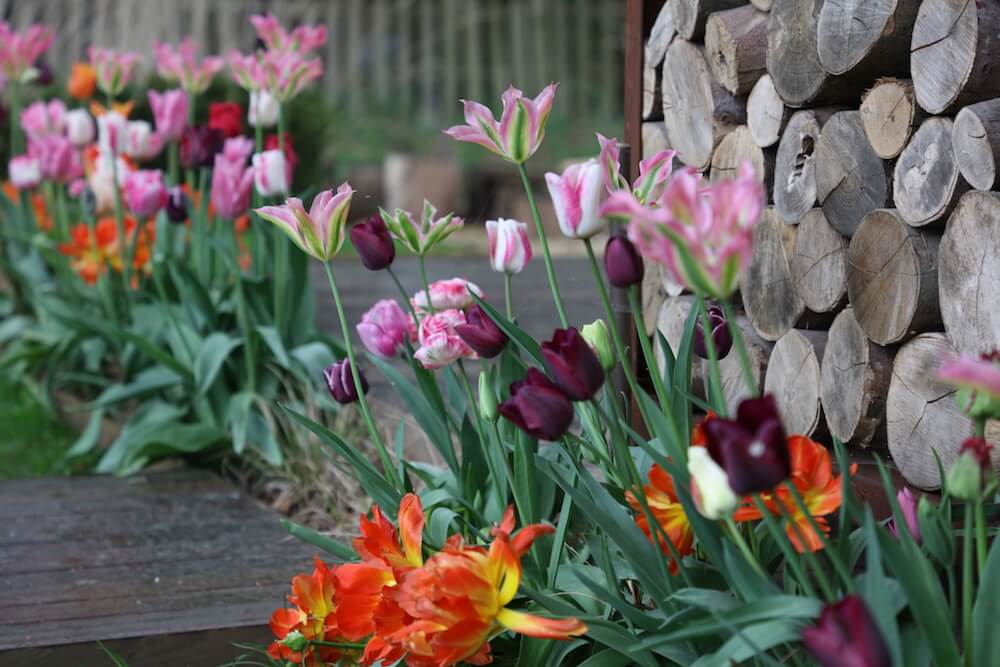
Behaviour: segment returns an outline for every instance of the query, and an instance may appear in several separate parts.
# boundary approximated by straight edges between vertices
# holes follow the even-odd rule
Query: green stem
[[[402,488],[402,484],[393,465],[386,445],[378,430],[370,411],[362,384],[359,367],[356,358],[350,330],[330,262],[323,263],[334,300],[335,306],[341,325],[345,348],[347,352],[358,397],[359,404],[365,423],[376,446],[377,452],[384,468],[387,479],[396,488]]]
[[[459,379],[466,395],[466,399],[468,403],[467,412],[474,427],[481,446],[483,456],[492,477],[497,497],[498,507],[502,512],[505,508],[507,503],[506,490],[502,486],[503,478],[498,470],[489,450],[487,438],[478,407],[478,403],[469,381],[463,361],[460,358],[457,362]]]
[[[418,258],[419,271],[426,300],[428,312],[433,315],[435,311],[432,302],[428,278],[425,265],[425,258],[422,253]]]
[[[849,570],[813,516],[799,490],[792,482],[788,480],[785,484],[794,500],[799,511],[803,513],[811,527],[823,545],[823,552],[830,561],[840,577],[848,591],[853,591],[853,579]]]
[[[119,243],[124,247],[128,244],[124,220],[124,212],[120,189],[118,185],[118,176],[117,153],[113,150],[111,153],[112,174],[114,198],[114,215]],[[123,274],[126,287],[130,284],[131,267],[127,261],[123,259]]]
[[[420,320],[418,315],[410,300],[404,287],[398,277],[393,270],[391,266],[386,269],[394,282],[400,293],[403,301],[407,309],[414,320],[414,323],[419,326]]]
[[[318,646],[337,648],[348,650],[361,650],[365,649],[366,643],[339,642],[333,642],[318,640],[309,640],[310,644]]]
[[[970,667],[974,664],[973,657],[973,624],[972,620],[973,598],[973,535],[974,509],[972,503],[966,503],[965,524],[963,539],[962,580],[962,621],[964,652],[964,667]]]
[[[20,81],[10,80],[8,88],[8,97],[10,105],[10,113],[9,117],[10,131],[10,153],[11,157],[19,155],[23,152],[24,148],[22,142],[23,138],[21,132],[20,117],[22,108],[20,92]]]
[[[723,523],[727,530],[731,539],[736,545],[750,566],[761,576],[766,579],[768,578],[734,522],[731,516],[725,519]]]
[[[707,394],[710,402],[719,416],[726,416],[728,412],[726,401],[722,390],[721,373],[717,351],[714,341],[710,319],[704,299],[699,296],[697,303],[702,326],[703,338],[708,356],[708,363]]]
[[[759,494],[754,494],[753,502],[760,513],[772,537],[781,550],[786,563],[791,569],[803,591],[810,597],[815,598],[816,593],[811,584],[799,558],[780,526],[762,500]]]
[[[512,274],[505,272],[504,275],[504,287],[506,310],[506,315],[508,320],[514,321],[513,310],[512,283]]]
[[[168,183],[173,186],[179,185],[179,143],[176,141],[171,141],[168,146],[167,158],[168,168]]]
[[[528,201],[537,235],[542,249],[545,267],[550,288],[563,329],[569,326],[569,321],[566,314],[556,277],[553,263],[544,228],[527,172],[525,165],[522,163],[517,165]]]
[[[759,393],[757,384],[754,380],[748,353],[743,334],[737,323],[734,311],[728,299],[723,299],[721,302],[733,342],[736,348],[742,372],[751,398],[756,398]]]
[[[253,267],[256,274],[260,274],[268,263],[265,247],[267,236],[263,222],[254,210],[260,207],[262,203],[260,195],[254,187],[251,194],[251,206],[250,219],[252,223],[254,248],[253,257]],[[259,124],[255,128],[255,153],[262,153],[264,142],[263,127]]]
[[[628,447],[627,441],[616,419],[609,417],[595,397],[590,402],[595,411],[612,431],[611,436],[612,443],[615,453],[615,458],[619,460],[618,465],[620,469],[618,473],[623,479],[627,479],[634,487],[642,487],[642,480]]]
[[[659,371],[649,337],[645,333],[646,329],[638,294],[637,286],[630,286],[627,291],[630,306],[636,327],[636,331],[647,368],[660,406],[663,411],[667,412],[669,408],[666,389],[663,383],[662,375]]]
[[[776,499],[776,504],[788,525],[795,533],[800,543],[803,547],[801,554],[815,574],[818,583],[826,600],[831,603],[837,597],[834,592],[833,588],[830,584],[825,572],[820,565],[813,552],[808,549],[806,537],[798,523],[790,513],[788,509],[782,501]]]
[[[986,563],[988,551],[987,532],[987,526],[983,501],[977,501],[975,504],[975,519],[977,559],[977,569],[981,578]]]
[[[206,260],[207,256],[207,235],[206,237],[208,202],[209,197],[208,186],[209,172],[208,168],[202,168],[199,175],[199,209],[194,219],[193,226],[193,253],[195,261],[195,267],[202,284],[207,284],[208,280]]]
[[[236,312],[240,327],[244,334],[244,353],[247,390],[252,393],[256,391],[257,377],[255,346],[256,343],[242,280],[242,271],[239,264],[239,249],[235,231],[232,221],[225,221],[221,226],[228,230],[233,256],[232,268],[235,282],[237,301],[237,308]]]

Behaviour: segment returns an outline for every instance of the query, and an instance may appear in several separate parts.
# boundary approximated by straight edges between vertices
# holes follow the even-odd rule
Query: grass
[[[74,438],[72,431],[47,410],[43,403],[37,399],[25,384],[16,384],[0,379],[0,480],[9,479],[69,474],[86,466],[85,462],[70,462],[64,457]]]

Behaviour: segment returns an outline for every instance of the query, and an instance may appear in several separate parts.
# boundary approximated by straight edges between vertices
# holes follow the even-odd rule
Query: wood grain
[[[952,121],[946,118],[932,117],[922,124],[900,156],[895,165],[893,183],[893,199],[901,217],[909,224],[919,227],[925,226],[940,220],[949,213],[968,186],[960,173],[952,144]]]

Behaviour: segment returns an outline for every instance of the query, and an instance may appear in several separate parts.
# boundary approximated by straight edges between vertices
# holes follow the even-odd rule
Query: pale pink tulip
[[[38,186],[41,181],[42,176],[40,163],[37,157],[25,154],[13,157],[9,162],[8,167],[8,173],[11,183],[19,190],[24,190],[31,189]]]
[[[241,136],[226,138],[223,148],[222,154],[229,160],[244,165],[254,150],[254,143],[251,139]]]
[[[475,303],[472,293],[481,298],[484,296],[480,287],[474,283],[461,278],[453,278],[434,282],[429,285],[430,303],[434,310],[459,309],[464,309]],[[425,311],[429,310],[426,292],[422,290],[411,297],[411,304],[418,311]]]
[[[158,42],[154,42],[154,51],[159,75],[169,82],[177,82],[184,91],[193,94],[203,93],[208,87],[214,77],[224,66],[225,62],[223,58],[209,55],[199,62],[197,56],[197,48],[191,38],[185,38],[176,47]]]
[[[268,51],[258,58],[266,83],[265,89],[280,103],[284,103],[298,95],[302,90],[322,76],[323,70],[322,61],[318,58],[308,58],[296,51]]]
[[[47,103],[43,101],[37,101],[22,110],[20,120],[22,128],[29,141],[36,140],[45,136],[62,134],[65,130],[66,116],[66,108],[62,100],[54,99]]]
[[[243,89],[252,92],[266,89],[268,84],[267,75],[262,65],[258,54],[244,54],[236,50],[231,50],[226,55],[226,59],[235,82]]]
[[[121,93],[129,83],[134,72],[136,65],[141,61],[141,55],[133,52],[120,52],[103,47],[89,46],[88,51],[90,63],[95,69],[97,80],[97,87],[105,94],[114,97]]]
[[[421,321],[418,333],[420,345],[414,356],[425,369],[437,369],[448,365],[461,358],[475,359],[477,355],[462,339],[455,330],[455,326],[466,323],[465,315],[461,310],[449,309],[425,316]]]
[[[127,140],[128,118],[116,111],[107,111],[97,118],[98,138],[98,144],[101,150],[109,153],[120,154],[125,148]]]
[[[150,123],[143,121],[129,121],[126,126],[124,152],[127,156],[138,161],[147,161],[159,154],[163,147],[163,139],[154,131]]]
[[[55,36],[55,30],[49,26],[37,25],[32,25],[20,32],[14,30],[8,22],[0,20],[0,72],[8,79],[12,81],[21,81],[38,59],[51,45]]]
[[[571,165],[561,175],[550,172],[545,174],[545,178],[561,232],[569,238],[589,238],[605,229],[606,224],[599,212],[603,193],[603,177],[601,165],[592,159],[585,162]]]
[[[250,90],[249,95],[248,118],[248,124],[253,127],[260,126],[266,128],[272,127],[276,125],[279,119],[280,113],[280,104],[276,98],[267,90]]]
[[[211,201],[218,216],[223,220],[232,221],[246,213],[249,208],[253,183],[253,167],[246,167],[246,157],[234,160],[222,153],[215,155],[211,186]]]
[[[1000,400],[1000,354],[995,359],[994,355],[986,354],[979,358],[965,355],[943,361],[940,366],[937,374],[938,378],[954,386],[976,392],[980,392]]]
[[[532,247],[527,235],[527,227],[525,223],[509,219],[500,218],[496,220],[487,220],[486,225],[490,261],[493,271],[513,274],[520,273],[532,258]]]
[[[313,200],[310,210],[306,211],[301,200],[297,198],[288,198],[283,206],[271,206],[255,209],[260,217],[276,225],[285,233],[306,253],[321,261],[329,261],[338,253],[344,243],[349,211],[354,191],[346,181],[338,189],[335,194],[331,189],[320,193]]]
[[[261,152],[253,155],[252,161],[255,173],[255,185],[259,194],[265,197],[288,194],[289,182],[288,166],[283,152],[279,149],[274,149]]]
[[[155,121],[156,131],[165,143],[179,141],[187,124],[188,107],[189,103],[188,97],[184,90],[175,89],[162,92],[149,91],[148,97]]]
[[[417,340],[417,329],[412,317],[404,311],[394,299],[385,299],[377,302],[363,316],[356,329],[364,345],[371,353],[384,358],[393,358],[405,349],[407,341],[413,342]]]
[[[662,150],[641,161],[639,165],[639,175],[632,185],[632,191],[642,204],[659,198],[665,185],[672,173],[673,161],[677,151],[669,150]],[[605,186],[609,193],[629,189],[629,184],[620,174],[619,144],[616,138],[609,139],[597,132],[600,149],[599,162],[602,168]]]
[[[167,203],[167,192],[164,184],[162,171],[157,170],[141,170],[130,173],[125,182],[124,191],[125,199],[129,209],[136,218],[145,219],[152,217],[162,209]]]
[[[521,164],[528,160],[537,150],[543,140],[546,126],[553,104],[558,83],[552,83],[544,88],[535,99],[525,98],[522,91],[511,86],[503,93],[501,118],[498,122],[489,108],[477,102],[463,100],[466,125],[453,126],[444,132],[457,140],[481,145],[512,163]]]
[[[82,148],[94,141],[96,131],[93,118],[87,110],[83,109],[74,109],[67,112],[65,118],[66,123],[65,126],[66,136],[76,148]]]
[[[111,210],[115,201],[115,194],[118,188],[123,187],[129,176],[134,170],[127,160],[121,157],[116,157],[109,151],[99,149],[94,161],[94,167],[87,176],[87,183],[90,189],[94,193],[98,212],[103,213]],[[116,160],[116,170],[113,166],[112,159]],[[115,173],[119,179],[115,182]]]

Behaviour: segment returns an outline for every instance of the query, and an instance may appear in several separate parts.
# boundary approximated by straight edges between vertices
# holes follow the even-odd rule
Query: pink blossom
[[[192,94],[200,94],[206,90],[214,77],[224,66],[224,59],[217,56],[208,56],[199,62],[197,58],[197,48],[191,38],[184,38],[177,47],[154,41],[154,51],[159,75],[169,82],[178,82],[182,89]]]
[[[156,133],[147,121],[130,121],[126,124],[124,153],[135,160],[144,161],[154,158],[163,149],[163,139]]]
[[[260,65],[267,83],[266,88],[274,98],[280,102],[285,102],[295,97],[307,86],[321,77],[323,72],[322,61],[318,58],[308,58],[296,51],[269,51],[264,53],[260,61]]]
[[[284,153],[278,149],[273,149],[254,154],[252,160],[255,173],[255,185],[259,194],[265,197],[288,194],[290,176]]]
[[[306,253],[321,261],[329,261],[340,251],[346,237],[346,226],[354,191],[346,181],[335,192],[328,190],[316,195],[308,212],[299,198],[288,198],[283,206],[271,206],[255,209],[256,213],[263,219],[276,225]]]
[[[125,199],[130,210],[137,218],[142,219],[150,218],[160,211],[167,203],[167,192],[164,184],[162,171],[157,170],[140,170],[132,173],[126,178],[124,189]]]
[[[224,143],[222,154],[230,161],[237,162],[242,165],[246,163],[247,160],[254,150],[254,143],[251,139],[241,136],[227,138]]]
[[[253,182],[253,169],[246,166],[246,156],[239,159],[230,159],[224,152],[215,156],[211,187],[211,201],[218,216],[223,220],[232,221],[244,214],[249,209]]]
[[[98,145],[102,151],[118,154],[122,152],[127,141],[128,119],[117,111],[107,111],[97,118],[98,138]]]
[[[83,171],[78,152],[67,137],[60,135],[47,135],[31,141],[29,145],[29,153],[37,157],[39,161],[42,176],[44,180],[64,183],[82,175]]]
[[[462,278],[454,278],[434,282],[429,285],[430,303],[434,310],[457,309],[463,309],[469,307],[475,302],[470,293],[474,293],[482,299],[483,293],[479,286]],[[425,291],[421,290],[411,298],[411,304],[418,311],[428,311],[428,302]]]
[[[47,103],[43,101],[37,101],[22,110],[20,120],[22,128],[29,141],[39,139],[44,136],[62,134],[65,128],[66,120],[66,108],[62,100],[54,99]]]
[[[95,158],[93,168],[87,176],[87,184],[95,196],[98,212],[108,212],[114,204],[115,191],[124,185],[130,175],[134,170],[127,160],[116,156],[108,150],[99,148]],[[116,159],[116,170],[112,165],[111,159]],[[117,184],[113,177],[117,173]]]
[[[673,160],[677,151],[669,150],[662,150],[641,161],[639,167],[639,175],[632,185],[633,194],[642,203],[658,199],[661,195],[664,186],[672,174]],[[629,186],[620,173],[619,145],[616,138],[609,139],[598,133],[597,138],[601,148],[598,160],[602,167],[605,186],[609,194],[620,190],[627,190]]]
[[[531,259],[532,255],[532,247],[527,235],[527,227],[525,223],[514,220],[501,218],[496,220],[489,220],[485,223],[487,232],[490,262],[494,271],[513,274],[520,273]]]
[[[544,174],[561,232],[569,238],[590,238],[604,229],[606,225],[600,213],[600,206],[603,195],[601,167],[596,160],[591,159],[585,162],[571,165],[560,175],[551,172]]]
[[[161,137],[164,142],[170,142],[179,141],[187,124],[188,107],[189,103],[188,97],[184,90],[177,89],[161,92],[151,90],[148,94],[149,102],[154,116],[157,134]]]
[[[980,358],[973,357],[968,355],[963,355],[956,358],[946,360],[942,362],[938,370],[938,378],[954,386],[985,394],[1000,399],[1000,359],[996,359],[991,355],[984,355]]]
[[[36,156],[26,154],[13,157],[9,162],[8,167],[8,173],[11,183],[19,190],[24,190],[31,189],[38,186],[41,181],[42,175],[39,160]]]
[[[270,51],[292,51],[304,54],[319,48],[326,43],[327,35],[327,28],[323,25],[299,25],[289,33],[271,12],[260,15],[251,15],[250,20],[258,36]]]
[[[98,88],[108,96],[116,96],[122,92],[130,81],[136,66],[141,59],[141,55],[133,52],[120,52],[103,47],[91,46],[88,49],[89,60],[96,73]]]
[[[49,26],[37,25],[32,25],[20,32],[15,31],[7,21],[0,21],[0,73],[12,81],[20,81],[38,59],[51,45],[55,36],[55,30]]]
[[[897,494],[897,498],[906,528],[915,541],[919,544],[921,541],[921,534],[918,516],[918,498],[913,494],[909,488],[903,488]],[[894,537],[899,538],[899,529],[894,518],[889,520],[886,527]]]
[[[394,299],[385,299],[377,302],[365,313],[356,328],[362,342],[371,353],[384,358],[394,357],[404,350],[407,341],[413,342],[417,341],[417,329],[412,317],[404,311]]]
[[[225,55],[234,80],[241,88],[251,92],[263,90],[267,88],[267,75],[257,54],[243,54],[236,50],[231,50]]]
[[[73,144],[76,148],[81,148],[92,142],[95,136],[95,126],[93,118],[87,110],[83,109],[74,109],[67,112],[65,118],[65,129],[67,137]]]
[[[455,330],[455,326],[466,323],[464,312],[456,309],[447,309],[425,317],[420,322],[418,335],[420,347],[413,355],[426,369],[439,369],[461,358],[475,359],[477,355],[462,339]]]

